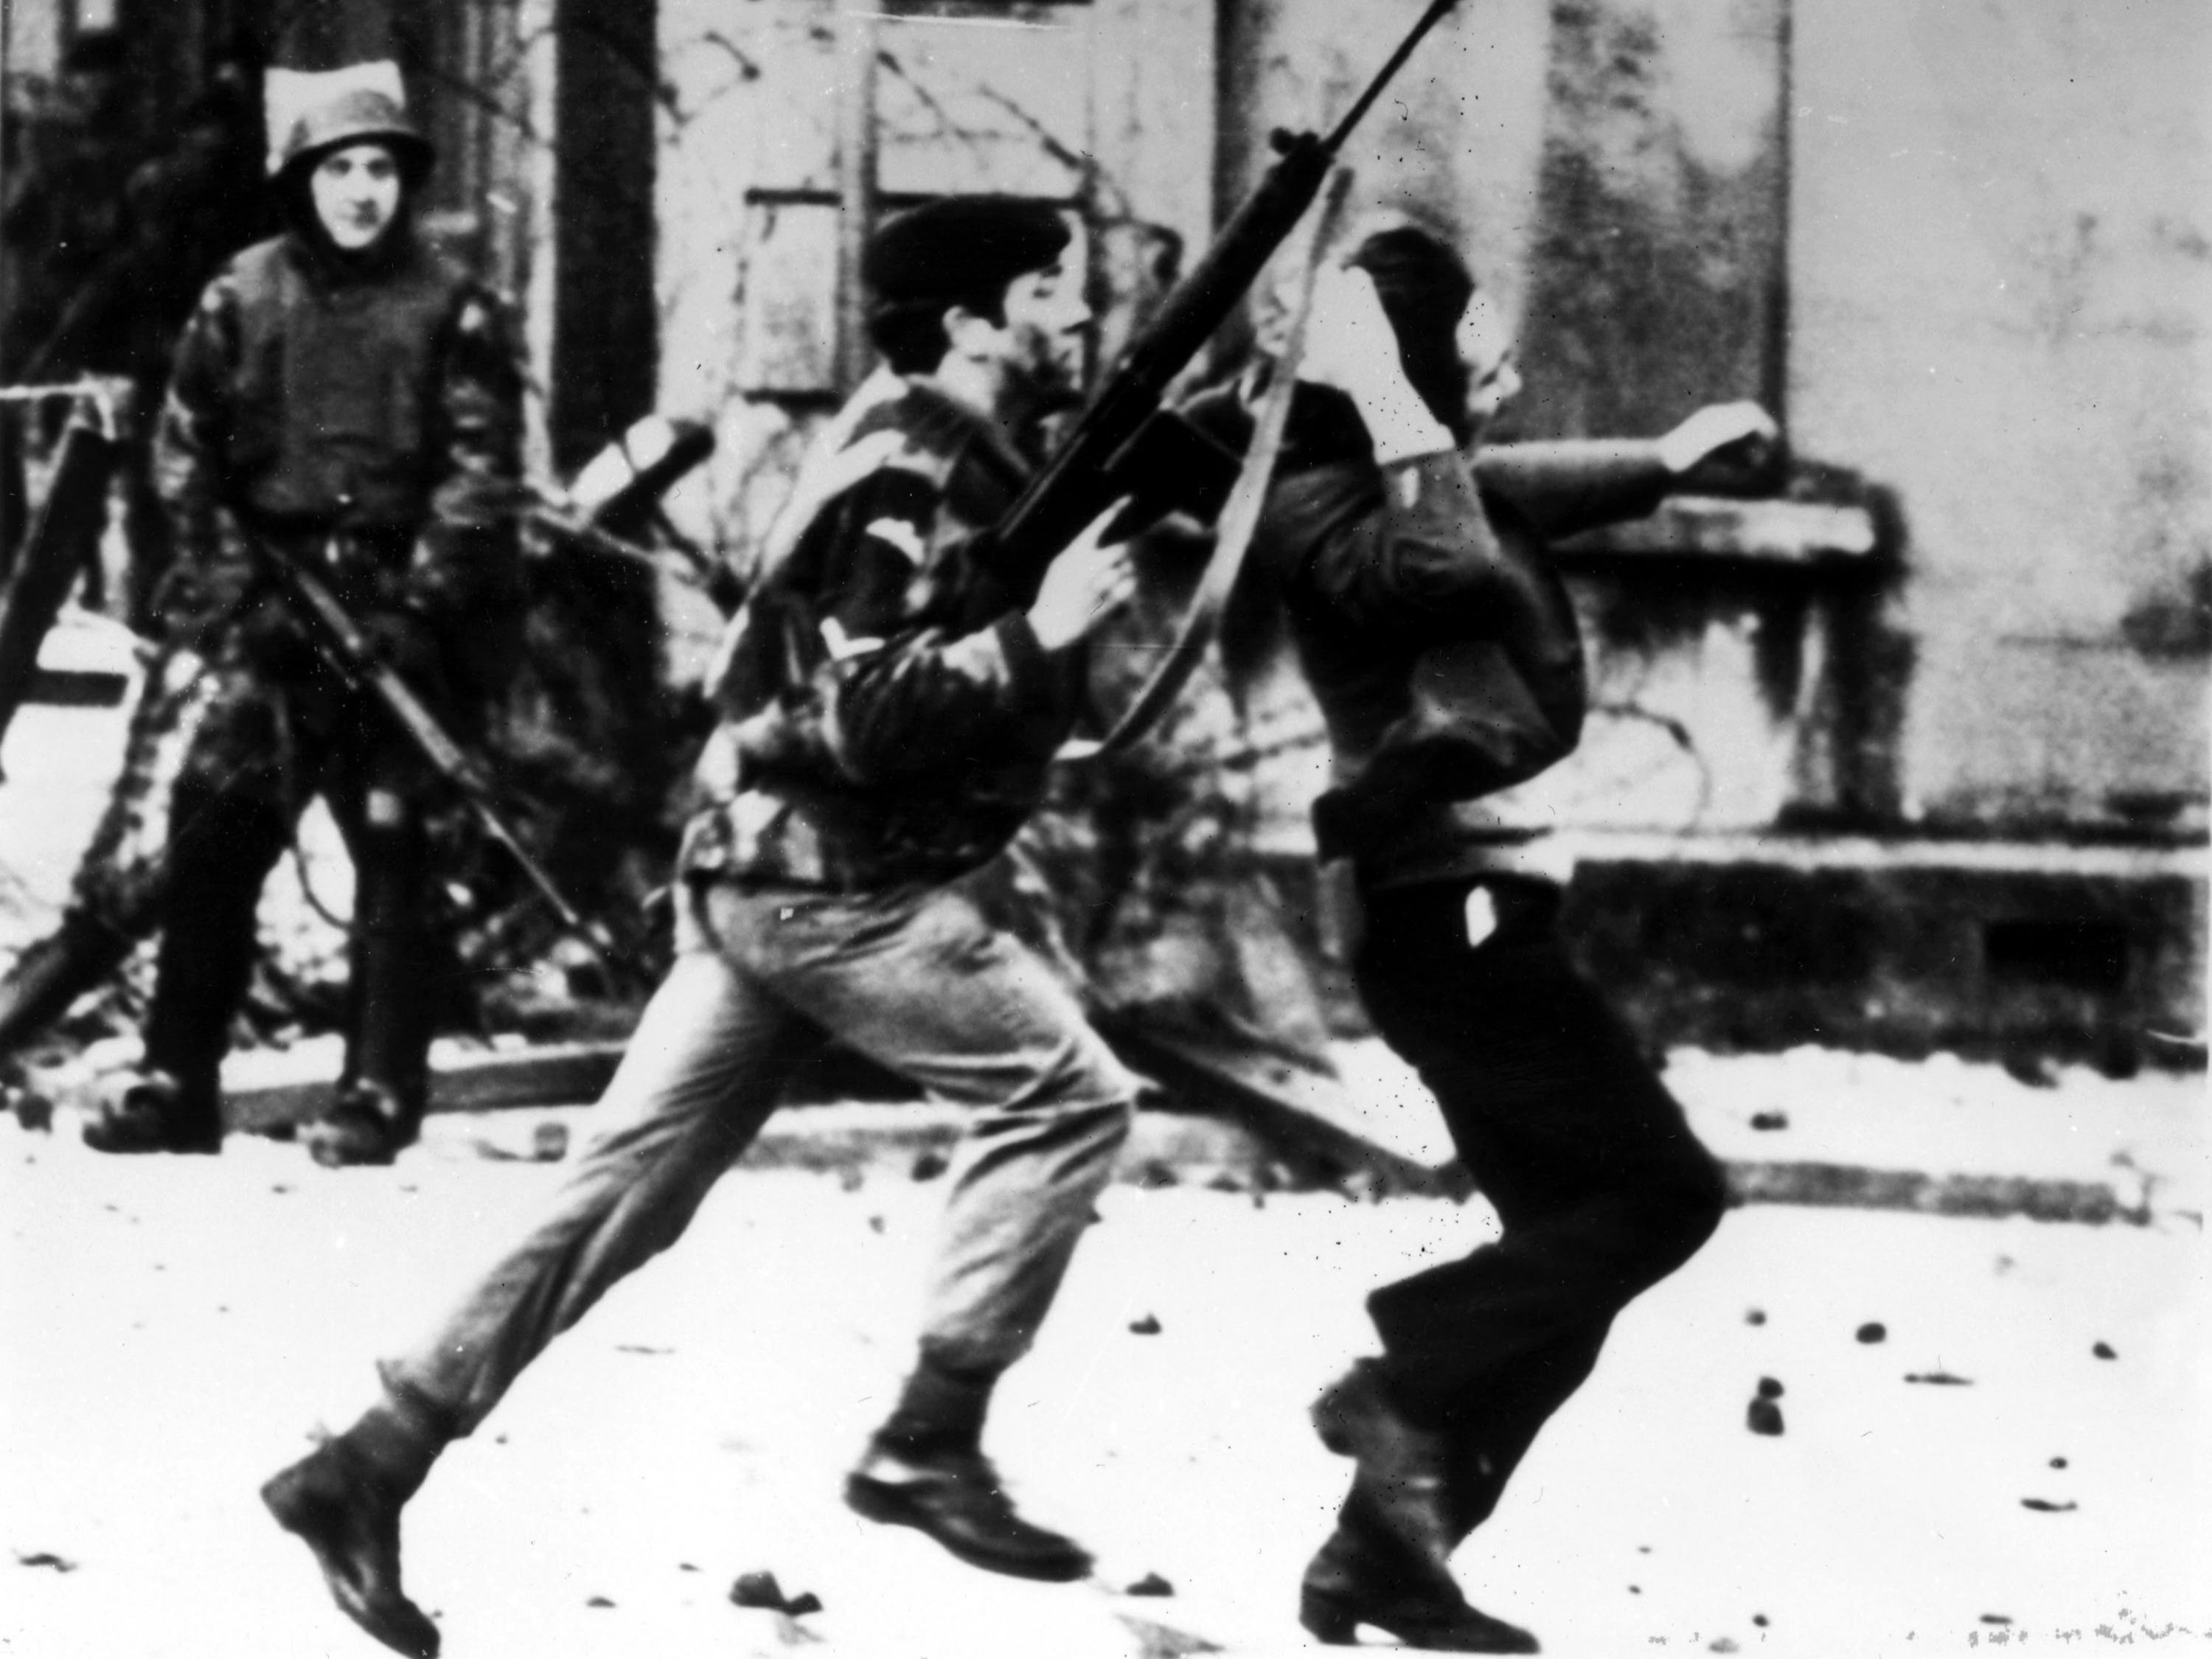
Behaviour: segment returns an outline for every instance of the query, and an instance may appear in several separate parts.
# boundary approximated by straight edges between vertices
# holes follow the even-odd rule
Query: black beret
[[[1440,331],[1448,336],[1454,331],[1478,284],[1464,261],[1440,236],[1416,225],[1401,224],[1367,235],[1347,263],[1369,272],[1384,310],[1404,338],[1409,329],[1423,332]]]
[[[949,305],[963,298],[1002,289],[1018,276],[1052,265],[1071,240],[1071,233],[1058,209],[1005,196],[970,196],[941,199],[888,217],[878,227],[863,255],[861,276],[879,307],[939,301]]]

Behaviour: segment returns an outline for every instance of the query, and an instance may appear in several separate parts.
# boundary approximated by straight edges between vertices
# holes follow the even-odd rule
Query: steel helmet
[[[380,64],[324,76],[297,76],[298,83],[324,82],[320,87],[301,84],[295,111],[278,134],[273,133],[268,167],[273,177],[297,177],[333,150],[357,143],[375,142],[391,148],[410,186],[419,184],[434,161],[434,150],[409,116],[395,66]]]

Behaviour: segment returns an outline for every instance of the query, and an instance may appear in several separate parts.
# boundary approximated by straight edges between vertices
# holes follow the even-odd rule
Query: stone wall
[[[2206,787],[2205,665],[2212,630],[2212,125],[2204,94],[2212,59],[2212,12],[2187,0],[2104,6],[2057,0],[2020,9],[1885,0],[1796,0],[1790,234],[1791,435],[1807,451],[1858,468],[1896,489],[1907,536],[1902,620],[1916,656],[1899,763],[1902,816],[1949,828],[2203,833]]]

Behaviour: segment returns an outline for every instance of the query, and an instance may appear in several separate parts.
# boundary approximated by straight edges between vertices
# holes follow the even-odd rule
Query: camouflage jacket
[[[1045,653],[1012,594],[988,570],[979,534],[1012,503],[1029,470],[987,421],[921,378],[884,371],[868,380],[810,449],[788,503],[772,530],[752,592],[726,634],[715,676],[723,720],[697,775],[705,803],[687,830],[678,867],[688,876],[858,891],[953,879],[997,854],[1039,802],[1051,757],[1071,728],[1079,702],[1079,664]]]
[[[512,503],[520,464],[520,378],[502,310],[489,292],[416,244],[403,229],[388,255],[368,271],[338,271],[295,234],[259,243],[236,256],[206,289],[182,337],[155,436],[155,481],[175,534],[179,553],[158,604],[175,636],[211,650],[266,590],[245,537],[249,530],[319,555],[332,540],[352,555],[331,574],[355,605],[406,607],[439,623],[475,623],[510,609],[520,581]]]

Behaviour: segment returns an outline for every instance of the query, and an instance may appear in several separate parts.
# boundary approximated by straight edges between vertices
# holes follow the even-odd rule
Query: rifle
[[[1168,388],[1230,313],[1316,198],[1348,135],[1422,40],[1457,0],[1434,0],[1352,106],[1326,137],[1278,130],[1271,138],[1278,157],[1195,267],[1171,291],[1157,316],[1131,346],[1066,441],[990,533],[990,561],[1023,592],[1040,578],[1043,568],[1105,505],[1121,495],[1133,496],[1132,517],[1140,522],[1174,505],[1150,479],[1186,471],[1176,462],[1207,441],[1162,409]]]
[[[434,769],[455,790],[488,834],[505,848],[522,873],[558,916],[564,928],[590,948],[610,970],[627,978],[650,977],[602,926],[580,914],[520,842],[495,805],[492,787],[482,769],[447,732],[398,672],[384,660],[343,605],[314,573],[288,551],[264,537],[249,537],[256,556],[276,579],[303,621],[319,655],[347,684],[374,698]]]

